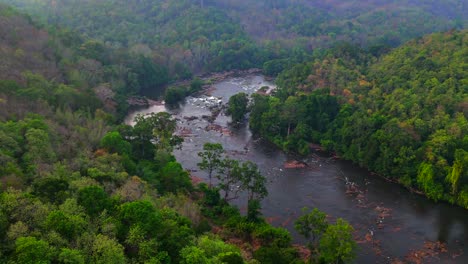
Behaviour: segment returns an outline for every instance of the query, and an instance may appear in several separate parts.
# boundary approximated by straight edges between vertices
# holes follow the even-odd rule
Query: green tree
[[[34,237],[20,237],[15,241],[16,246],[15,250],[16,258],[17,263],[34,264],[47,264],[51,263],[52,257],[52,250],[48,243],[42,240],[39,240]]]
[[[261,174],[256,164],[248,161],[241,165],[240,170],[240,188],[247,192],[247,200],[248,216],[249,220],[256,221],[260,213],[261,206],[260,201],[268,195],[268,191],[266,187],[266,177]]]
[[[428,197],[436,201],[440,200],[442,198],[443,194],[443,186],[435,181],[434,176],[434,167],[432,164],[424,162],[419,167],[417,179],[417,182],[421,189],[426,193]]]
[[[95,239],[93,244],[92,251],[92,257],[93,263],[100,264],[122,264],[126,263],[124,252],[124,247],[114,240],[104,235],[98,234]]]
[[[181,257],[181,263],[184,264],[193,264],[206,263],[210,263],[210,262],[204,251],[204,250],[194,246],[190,246],[190,247],[183,248],[180,253]]]
[[[227,113],[227,114],[231,115],[232,121],[232,122],[237,123],[241,122],[244,118],[245,115],[248,111],[248,95],[245,93],[239,93],[234,95],[229,98]]]
[[[168,83],[169,79],[168,71],[166,67],[155,63],[149,58],[141,55],[139,56],[137,61],[133,67],[138,76],[138,82],[141,88],[141,90],[146,92],[157,91],[163,86]]]
[[[23,160],[28,164],[32,170],[37,169],[37,166],[43,163],[53,163],[56,159],[56,155],[52,147],[50,142],[49,135],[46,131],[39,129],[32,128],[27,131],[25,135],[27,143],[27,151],[23,156]],[[36,172],[41,173],[41,170]]]
[[[242,258],[240,255],[240,250],[236,247],[232,245],[226,243],[219,239],[215,237],[211,237],[204,235],[196,240],[195,246],[184,247],[181,251],[181,263],[214,263],[240,264],[244,263]]]
[[[91,216],[96,216],[100,213],[105,209],[110,209],[111,205],[111,202],[106,192],[99,186],[91,186],[82,188],[78,192],[78,203],[85,208],[86,212]]]
[[[354,229],[349,223],[342,219],[338,218],[335,224],[328,226],[320,239],[318,248],[320,253],[320,259],[327,263],[349,263],[354,259],[357,246],[352,236]]]
[[[114,152],[120,154],[120,155],[127,154],[127,155],[131,153],[131,144],[124,139],[118,131],[111,131],[113,132],[108,132],[101,140],[101,147],[106,148],[109,152],[113,153]]]
[[[78,236],[86,229],[87,223],[81,216],[77,215],[70,215],[63,212],[64,211],[56,210],[50,213],[47,217],[45,224],[48,230],[54,230],[61,234],[64,237],[71,240]]]
[[[145,236],[154,237],[158,232],[160,228],[162,219],[160,215],[156,211],[154,207],[150,202],[146,201],[136,201],[122,204],[119,209],[119,218],[122,223],[121,230],[120,232],[126,236],[127,236],[130,231],[131,227],[140,229],[144,232]]]
[[[180,137],[173,135],[177,126],[176,122],[169,113],[163,112],[158,113],[152,113],[146,116],[138,115],[135,118],[135,124],[133,128],[130,132],[131,141],[138,158],[150,159],[154,158],[155,150],[158,149],[163,149],[171,152],[173,148],[181,144],[182,140]]]
[[[54,177],[44,177],[34,181],[32,186],[33,188],[33,193],[39,197],[44,198],[49,201],[55,203],[60,203],[64,201],[69,195],[68,191],[69,189],[69,183],[65,179],[61,179]]]
[[[160,191],[163,193],[171,192],[176,193],[180,191],[186,191],[191,189],[192,185],[190,180],[189,173],[183,169],[180,163],[176,162],[169,162],[162,168],[160,174],[161,174],[160,179]]]
[[[164,102],[170,106],[175,106],[179,103],[183,101],[187,95],[187,92],[185,88],[183,87],[171,87],[167,88],[164,95]]]
[[[213,172],[220,170],[222,165],[222,160],[221,160],[223,153],[224,155],[224,150],[222,145],[218,143],[205,143],[203,147],[204,152],[199,152],[198,155],[203,160],[197,164],[199,168],[208,172],[209,182],[209,186],[212,187],[212,180]]]
[[[240,186],[241,176],[241,169],[239,161],[227,158],[221,160],[220,168],[220,172],[217,176],[219,183],[219,188],[223,191],[224,195],[223,199],[227,202],[233,199],[237,199],[238,195],[241,190]]]
[[[295,221],[294,226],[298,233],[305,237],[305,238],[309,240],[309,247],[312,251],[312,247],[316,246],[316,242],[322,235],[326,230],[328,226],[328,223],[326,219],[326,214],[320,211],[316,208],[310,211],[306,208],[303,208],[302,211],[303,215],[301,216]]]
[[[449,183],[451,188],[452,194],[455,195],[459,192],[460,182],[464,182],[468,181],[468,152],[465,151],[461,149],[457,149],[455,152],[455,160],[452,167],[447,176],[446,179]]]
[[[63,248],[60,252],[58,257],[59,263],[64,264],[85,264],[86,262],[82,252],[78,250],[75,249]]]
[[[242,163],[240,168],[241,178],[241,188],[247,192],[248,200],[261,200],[268,195],[268,191],[266,187],[267,182],[266,177],[261,174],[259,170],[257,165],[252,162],[249,161]]]
[[[190,84],[190,93],[195,93],[201,91],[202,87],[203,89],[204,81],[198,78],[194,78]]]

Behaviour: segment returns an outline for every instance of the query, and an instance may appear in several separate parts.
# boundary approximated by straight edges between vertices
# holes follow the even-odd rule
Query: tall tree
[[[217,176],[219,180],[219,188],[223,191],[224,195],[224,200],[227,202],[233,199],[238,198],[238,195],[241,190],[239,183],[241,179],[241,173],[239,161],[227,158],[222,160],[221,165],[221,172]]]
[[[237,123],[241,122],[244,118],[244,117],[248,110],[247,105],[248,107],[248,97],[246,93],[239,93],[234,95],[229,98],[227,113],[227,114],[231,115],[232,121],[233,123]]]
[[[224,152],[223,146],[218,143],[205,143],[203,147],[204,152],[198,152],[198,156],[202,158],[201,162],[197,164],[199,168],[208,172],[209,182],[209,186],[212,187],[212,180],[213,172],[217,171],[221,169],[222,161],[221,159]]]
[[[348,222],[338,217],[336,224],[328,226],[319,243],[320,259],[327,263],[349,263],[354,259],[357,246],[353,238],[352,234],[354,230],[352,226]]]
[[[241,165],[240,170],[240,189],[247,191],[247,197],[248,219],[252,221],[257,221],[260,213],[261,205],[260,203],[262,199],[268,195],[268,191],[266,187],[266,177],[261,174],[256,164],[248,161]]]
[[[302,208],[303,215],[298,218],[295,223],[294,226],[298,233],[305,237],[305,238],[309,240],[309,248],[312,250],[316,245],[317,239],[319,239],[326,230],[328,226],[328,223],[326,219],[326,214],[322,212],[315,208],[311,211],[308,210],[308,208]]]

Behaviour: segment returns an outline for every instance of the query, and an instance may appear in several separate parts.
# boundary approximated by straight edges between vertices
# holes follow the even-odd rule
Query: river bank
[[[264,140],[253,137],[247,125],[235,128],[229,126],[230,118],[221,111],[212,122],[202,117],[211,115],[210,106],[221,101],[224,105],[232,95],[241,92],[254,93],[263,86],[275,86],[260,75],[250,75],[228,78],[218,83],[213,83],[214,89],[210,96],[188,97],[185,103],[175,109],[168,109],[163,106],[154,106],[138,111],[142,113],[166,111],[175,116],[180,131],[185,131],[186,135],[181,149],[173,152],[177,159],[191,174],[203,180],[207,179],[207,174],[198,169],[199,158],[197,154],[206,142],[221,143],[231,157],[242,160],[248,160],[256,163],[268,180],[269,196],[262,202],[263,214],[274,226],[282,226],[291,231],[297,243],[305,242],[294,230],[293,223],[300,214],[303,207],[316,207],[325,212],[333,219],[341,217],[349,221],[356,229],[355,238],[359,243],[359,251],[356,263],[438,263],[468,263],[468,256],[462,252],[468,251],[468,216],[465,210],[447,204],[435,203],[409,192],[400,185],[388,182],[349,162],[331,158],[317,150],[307,161],[311,166],[285,169],[285,164],[297,158],[288,155]],[[240,199],[234,202],[242,211],[244,202]],[[206,129],[211,124],[221,129]],[[126,122],[131,123],[132,112]],[[228,134],[222,128],[229,129]]]
[[[213,85],[214,84],[218,83],[230,78],[234,78],[242,76],[257,75],[262,73],[262,69],[256,68],[244,70],[235,70],[220,72],[208,73],[200,75],[194,76],[204,82],[204,83],[200,91],[191,96],[210,95],[210,91],[215,89]],[[149,107],[159,105],[165,105],[164,101],[160,99],[143,96],[131,96],[126,100],[128,105],[130,106],[130,112],[133,110],[144,107]],[[170,84],[168,87],[180,87],[178,86],[186,87],[190,86],[192,80],[182,80]],[[275,79],[272,77],[266,77],[267,81],[272,81]],[[263,92],[268,95],[269,90],[268,90]]]

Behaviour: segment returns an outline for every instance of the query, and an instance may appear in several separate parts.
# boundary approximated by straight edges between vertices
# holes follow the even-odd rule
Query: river
[[[174,152],[178,161],[195,176],[206,179],[207,174],[197,169],[198,153],[206,142],[221,143],[231,157],[255,162],[268,180],[269,195],[262,203],[262,211],[269,222],[276,226],[282,226],[291,231],[296,242],[303,242],[293,229],[294,220],[300,215],[302,207],[317,208],[326,213],[333,219],[341,217],[349,221],[356,230],[355,235],[359,246],[356,263],[412,263],[420,260],[424,263],[468,263],[468,211],[445,203],[434,203],[419,195],[411,193],[397,184],[391,183],[349,162],[332,158],[320,152],[316,152],[308,158],[309,168],[285,169],[283,164],[293,158],[260,139],[253,138],[247,125],[234,129],[229,127],[228,123],[230,119],[221,112],[211,125],[203,116],[211,116],[209,107],[227,102],[230,96],[239,92],[253,93],[263,86],[275,87],[261,75],[248,75],[242,77],[226,79],[215,84],[209,95],[187,98],[186,102],[177,109],[168,109],[160,105],[135,111],[129,114],[125,122],[131,124],[135,114],[166,111],[172,114],[178,121],[179,133],[186,138],[181,149]],[[241,211],[246,210],[240,203]]]

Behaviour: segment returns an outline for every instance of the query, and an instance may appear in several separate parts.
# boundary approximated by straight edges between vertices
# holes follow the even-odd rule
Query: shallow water
[[[209,123],[201,117],[211,115],[210,106],[226,103],[230,96],[239,92],[253,93],[262,86],[275,87],[260,75],[229,79],[215,84],[215,88],[209,96],[191,97],[187,98],[186,103],[177,109],[167,109],[163,106],[155,106],[130,113],[125,122],[130,125],[136,113],[168,111],[178,119],[178,127],[185,132],[186,137],[181,150],[174,151],[178,161],[195,176],[206,179],[207,174],[197,168],[198,154],[205,142],[221,143],[231,157],[243,160],[249,160],[257,163],[263,174],[267,176],[269,195],[262,203],[264,216],[275,226],[283,226],[293,232],[296,242],[302,242],[301,237],[294,232],[293,227],[294,220],[299,216],[303,207],[316,207],[325,212],[333,219],[340,217],[349,221],[356,229],[356,238],[359,242],[359,249],[356,263],[389,263],[397,259],[404,261],[407,255],[422,254],[414,251],[424,249],[426,241],[441,241],[446,243],[448,252],[437,254],[423,259],[423,263],[468,263],[468,245],[468,210],[442,203],[435,203],[410,192],[396,184],[388,182],[349,162],[337,160],[320,153],[315,153],[308,159],[309,167],[302,169],[284,169],[283,165],[290,158],[267,142],[253,138],[247,126],[234,129],[228,126],[229,119],[222,112],[213,123],[225,130],[205,130]],[[357,193],[347,194],[349,185],[356,186]],[[245,210],[242,199],[236,202],[242,210]],[[188,117],[197,117],[190,122]],[[368,240],[364,239],[367,233]]]

